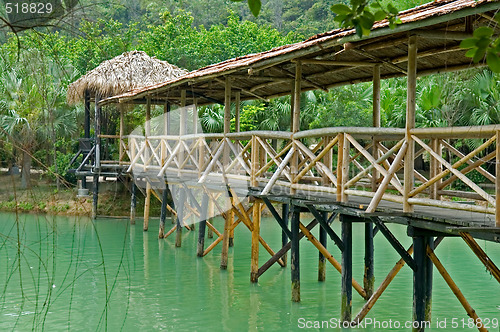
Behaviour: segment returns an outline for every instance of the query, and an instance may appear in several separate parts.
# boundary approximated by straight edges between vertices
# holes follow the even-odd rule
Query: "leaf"
[[[351,13],[352,12],[351,8],[346,5],[342,4],[336,4],[331,6],[331,10],[336,14],[341,15],[347,15]]]
[[[261,1],[259,0],[248,0],[248,5],[253,15],[256,17],[258,16],[261,8]]]
[[[486,51],[485,47],[484,49],[477,49],[477,50],[473,58],[474,63],[478,63],[481,59],[482,60],[486,52]]]
[[[382,10],[377,11],[374,15],[375,22],[376,21],[380,21],[386,18],[387,14]]]
[[[500,12],[499,12],[494,16],[494,20],[498,22],[499,24],[500,22]]]
[[[369,5],[373,8],[377,8],[375,9],[379,8],[382,8],[379,2],[377,1],[374,2]]]
[[[387,6],[387,8],[391,14],[397,15],[398,13],[398,9],[395,7],[390,3]]]
[[[486,61],[488,66],[492,71],[496,73],[500,73],[500,58],[496,53],[492,52],[488,52],[487,54]]]
[[[469,38],[464,40],[460,43],[460,47],[466,49],[473,48],[471,47],[476,47],[478,40],[477,38]]]
[[[468,57],[473,58],[475,55],[478,49],[475,47],[470,49],[466,52],[465,56]]]
[[[373,17],[371,17],[367,15],[364,15],[360,17],[360,23],[363,28],[364,29],[369,30],[372,28],[374,21]]]
[[[491,37],[493,33],[493,29],[488,27],[483,26],[476,29],[473,33],[473,35],[474,37],[479,39],[483,37]]]

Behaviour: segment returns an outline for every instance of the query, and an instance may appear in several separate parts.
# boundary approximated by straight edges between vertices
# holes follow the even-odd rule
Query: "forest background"
[[[304,40],[312,35],[336,28],[335,15],[329,8],[334,4],[348,2],[328,0],[264,0],[258,18],[251,14],[246,3],[226,0],[118,0],[101,2],[80,0],[74,10],[56,25],[27,30],[15,34],[6,29],[0,29],[0,152],[0,167],[8,167],[16,163],[24,169],[38,168],[55,181],[57,173],[69,183],[76,183],[74,175],[67,172],[69,161],[78,149],[78,138],[83,136],[83,105],[70,106],[66,102],[66,93],[68,85],[104,61],[131,50],[139,50],[188,70],[192,70],[228,59]],[[499,76],[486,69],[473,69],[461,72],[423,77],[418,79],[417,127],[428,127],[493,124],[500,123],[500,91]],[[372,91],[370,83],[334,88],[327,93],[320,91],[306,92],[301,100],[301,130],[323,127],[348,126],[371,126]],[[241,130],[290,130],[290,101],[288,96],[267,102],[255,101],[242,103]],[[405,118],[406,82],[405,78],[384,80],[382,85],[381,108],[382,126],[403,127]],[[223,108],[219,105],[199,108],[199,114],[204,132],[221,132],[223,127]],[[144,121],[144,111],[138,106],[127,115],[127,133]],[[102,132],[115,133],[118,126],[117,112],[105,112]],[[399,11],[428,2],[415,0],[397,0],[392,2]],[[470,141],[457,142],[457,147],[465,151],[472,149],[478,142]],[[31,186],[30,172],[23,172],[23,187]]]

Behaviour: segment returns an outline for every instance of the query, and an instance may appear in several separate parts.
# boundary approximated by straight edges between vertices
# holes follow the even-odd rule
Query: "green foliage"
[[[462,48],[467,49],[466,56],[472,58],[475,64],[484,59],[485,55],[488,66],[493,72],[500,73],[500,37],[493,38],[494,30],[490,27],[483,26],[476,29],[473,33],[473,37],[462,41],[460,45]],[[500,23],[500,14],[497,13],[494,18],[497,23]]]
[[[372,2],[369,0],[350,0],[351,7],[344,4],[336,4],[331,7],[331,10],[336,14],[335,21],[339,23],[342,27],[347,28],[354,27],[358,36],[360,37],[369,35],[374,22],[387,19],[391,28],[395,28],[397,24],[402,23],[397,16],[399,10],[391,3],[389,3],[385,6],[377,0]]]
[[[49,167],[50,172],[49,175],[51,179],[55,180],[57,175],[63,177],[66,182],[73,184],[77,184],[77,176],[73,173],[68,173],[69,163],[74,155],[73,153],[64,154],[58,151],[57,152],[57,156],[55,164],[57,165],[57,172],[56,171],[56,166],[54,165]]]

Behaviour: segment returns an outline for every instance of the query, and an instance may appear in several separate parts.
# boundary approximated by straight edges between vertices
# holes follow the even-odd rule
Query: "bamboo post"
[[[165,230],[165,223],[167,211],[168,190],[168,184],[165,189],[164,188],[162,193],[161,208],[160,217],[159,232],[159,236],[158,234],[159,239],[163,239],[164,238]]]
[[[430,319],[430,303],[426,302],[429,300],[428,291],[429,286],[433,281],[428,279],[429,275],[428,270],[429,267],[427,253],[426,255],[427,246],[429,242],[429,238],[424,236],[417,236],[413,238],[414,256],[413,258],[418,268],[413,273],[413,321],[419,323],[414,325],[419,327],[413,327],[413,331],[423,331],[426,324],[430,324],[428,319]]]
[[[323,164],[327,167],[328,171],[332,169],[333,155],[333,147],[330,147],[329,149],[323,157]],[[322,177],[322,182],[323,186],[331,187],[332,185],[331,181],[328,176],[324,171]],[[324,148],[326,149],[329,145],[329,144],[332,140],[332,138],[328,136],[324,136]]]
[[[214,211],[215,205],[214,207],[214,203],[209,197],[208,208],[208,222],[211,224],[213,224],[213,220],[212,216],[214,216]],[[213,232],[212,228],[209,227],[207,231],[207,238],[212,239],[213,237]]]
[[[144,213],[143,230],[147,232],[149,225],[149,214],[150,210],[151,192],[151,185],[149,179],[146,178],[146,194],[144,208]],[[146,158],[144,159],[148,159],[149,155],[147,148],[149,136],[151,135],[151,122],[150,124],[151,116],[151,99],[148,95],[146,106],[145,130],[146,148],[145,152]]]
[[[151,185],[148,179],[147,181],[146,186],[146,193],[144,209],[144,214],[143,231],[148,231],[149,223],[150,204],[151,200]]]
[[[343,150],[344,149],[345,137],[344,133],[339,133],[338,149],[337,158],[337,190],[336,201],[338,202],[342,202],[344,193],[344,183],[347,182],[343,180],[343,170],[342,172],[343,164],[343,159],[344,155]]]
[[[410,197],[410,193],[413,187],[414,179],[414,157],[415,151],[414,142],[409,131],[415,127],[416,94],[417,66],[417,53],[416,36],[410,36],[408,46],[408,64],[407,87],[406,123],[406,133],[405,135],[408,146],[404,162],[404,204],[403,208],[404,212],[413,212],[413,208],[408,201]]]
[[[235,94],[235,132],[240,132],[240,115],[241,93],[238,89]]]
[[[365,225],[365,231],[364,264],[364,289],[366,293],[366,299],[368,299],[373,295],[375,278],[374,277],[374,247],[373,236],[374,238],[373,223],[368,221]]]
[[[288,227],[289,221],[289,204],[283,202],[282,207],[282,219],[285,226]],[[282,247],[285,247],[289,240],[289,239],[285,231],[282,230]],[[287,261],[287,252],[285,252],[281,257],[282,261],[286,267]]]
[[[299,247],[299,235],[300,213],[300,208],[292,205],[291,234],[292,234],[291,245],[291,276],[292,298],[292,302],[300,302],[300,270]]]
[[[232,207],[233,205],[233,201],[232,197],[228,197],[226,204],[227,204],[226,209],[229,213],[226,213],[224,227],[222,243],[221,261],[220,268],[223,269],[227,269],[228,261],[229,239],[229,235],[231,226],[233,222],[234,214]]]
[[[496,212],[495,216],[496,224],[495,222],[496,227],[500,227],[500,131],[497,131],[496,134],[497,139],[496,140],[496,170],[495,177],[496,175],[495,188],[496,197],[495,206]]]
[[[345,185],[348,181],[349,166],[350,156],[349,152],[350,146],[349,140],[347,138],[345,133],[340,133],[339,136],[338,154],[337,167],[337,202],[347,202],[348,198],[345,192]]]
[[[84,138],[88,140],[89,138],[90,140],[90,94],[88,90],[85,90],[84,101]],[[83,189],[87,189],[87,181],[86,176],[82,176],[82,187]]]
[[[325,281],[326,279],[326,260],[324,255],[320,252],[319,252],[318,273],[318,281]],[[322,246],[326,249],[327,247],[327,234],[326,230],[322,227],[320,227],[319,230],[319,240]],[[325,221],[327,218],[327,212],[322,212],[322,216]]]
[[[175,247],[181,247],[182,243],[182,228],[184,221],[184,208],[186,197],[186,193],[184,188],[180,187],[179,190],[180,191],[179,195],[179,204],[177,212],[176,229],[176,238]]]
[[[202,199],[201,210],[201,219],[198,231],[198,235],[197,254],[198,257],[202,257],[204,252],[205,234],[207,219],[209,198],[207,194],[204,194]]]
[[[430,162],[430,171],[429,175],[430,179],[434,178],[438,173],[438,167],[439,163],[436,159],[431,157]],[[436,199],[437,197],[438,185],[437,181],[430,186],[430,199]],[[439,139],[437,138],[432,138],[431,141],[431,148],[434,152],[438,153],[438,147]]]
[[[136,204],[137,200],[136,195],[136,186],[133,178],[131,181],[131,195],[130,214],[130,224],[133,225],[135,224],[136,208]]]
[[[181,90],[181,98],[180,105],[181,107],[179,121],[179,139],[180,139],[186,134],[187,124],[187,120],[186,99],[186,90]],[[179,165],[181,165],[184,161],[184,147],[181,145],[177,155],[178,155]],[[178,172],[178,176],[181,177],[183,171],[179,168]]]
[[[341,214],[340,218],[342,230],[342,241],[344,245],[344,249],[342,253],[342,271],[341,302],[341,320],[344,322],[351,322],[352,302],[352,224],[346,215]]]
[[[258,187],[258,183],[256,173],[257,175],[258,169],[259,146],[259,143],[256,137],[257,136],[252,136],[251,157],[251,178],[250,185],[255,188]]]
[[[301,91],[302,69],[302,65],[300,61],[297,61],[295,65],[295,69],[294,88],[292,96],[293,97],[292,122],[292,133],[297,133],[300,129],[300,103]],[[290,167],[292,180],[292,184],[296,183],[296,180],[298,172],[298,168],[299,162],[298,163],[299,155],[299,151],[295,145],[295,141],[294,143],[295,151],[293,155],[292,159],[290,163]],[[295,194],[296,190],[291,187],[290,192],[291,194]]]
[[[380,104],[381,98],[380,94],[381,88],[380,65],[378,64],[373,67],[373,127],[378,128],[381,126]],[[372,187],[372,191],[375,192],[377,188],[377,182],[379,174],[376,168],[374,166],[372,173],[372,181],[371,185]],[[372,154],[375,160],[379,159],[378,158],[378,141],[376,137],[373,137],[373,150]]]
[[[258,282],[259,257],[259,244],[260,232],[261,210],[261,201],[258,199],[256,199],[253,204],[253,214],[252,223],[253,225],[251,241],[251,282]]]
[[[99,104],[100,99],[100,95],[96,93],[95,98],[95,121],[94,125],[95,149],[95,154],[93,176],[93,194],[92,215],[92,219],[96,219],[97,215],[98,203],[99,175],[101,166],[100,161],[100,149],[101,141],[100,137],[101,129],[101,108]]]
[[[120,115],[119,134],[119,162],[120,166],[123,163],[124,155],[123,141],[125,125],[124,124],[124,105],[120,103],[118,105]]]
[[[295,83],[293,80],[291,83],[290,91],[291,89],[290,100],[290,132],[293,132],[294,125],[294,121],[295,95]]]
[[[94,221],[97,217],[98,202],[99,182],[99,176],[98,174],[94,174],[93,177],[93,195],[92,214],[92,218]]]

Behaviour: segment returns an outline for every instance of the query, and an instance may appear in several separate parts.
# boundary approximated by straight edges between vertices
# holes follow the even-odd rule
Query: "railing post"
[[[332,168],[332,154],[333,148],[332,146],[328,152],[327,152],[323,158],[323,164],[325,164],[328,169],[331,170]],[[326,174],[323,174],[322,178],[322,182],[323,186],[331,187],[331,182],[329,178]],[[325,136],[324,139],[324,148],[326,148],[331,141],[333,139],[329,136]]]
[[[350,156],[349,152],[350,146],[349,142],[346,137],[345,133],[340,133],[339,136],[338,154],[337,165],[337,202],[347,202],[348,198],[345,192],[345,185],[348,181],[349,165],[350,160]]]
[[[496,224],[495,222],[496,227],[500,227],[500,142],[500,131],[497,131],[496,134],[496,170],[495,177],[496,175],[495,184],[496,204],[495,209],[496,213],[495,216]]]
[[[258,164],[259,154],[258,149],[259,151],[258,144],[259,144],[255,136],[252,136],[251,141],[252,139],[251,152],[251,176],[250,174],[251,180],[251,187],[257,187],[258,185],[256,174],[258,171]]]

